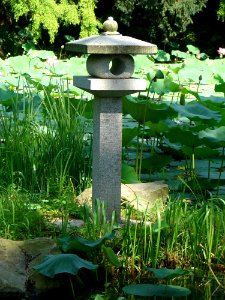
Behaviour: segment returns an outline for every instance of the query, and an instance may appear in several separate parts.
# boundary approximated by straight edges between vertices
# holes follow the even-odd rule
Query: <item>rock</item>
[[[14,241],[0,238],[0,299],[16,299],[24,297],[30,294],[37,294],[44,293],[62,286],[62,282],[54,279],[48,278],[36,272],[33,268],[33,266],[41,262],[44,256],[50,254],[59,253],[59,251],[54,240],[50,238],[37,238],[32,240],[20,241]]]
[[[0,280],[0,298],[5,297],[10,293],[12,295],[23,295],[26,290],[26,264],[25,257],[19,246],[20,242],[13,241],[0,238],[0,275],[1,273]]]
[[[79,228],[83,226],[84,225],[84,221],[83,220],[75,219],[69,219],[66,223],[66,228],[68,229]],[[61,230],[62,230],[64,225],[63,226],[62,218],[56,218],[50,222],[53,226],[60,229]]]
[[[42,262],[43,258],[47,255],[61,253],[57,247],[56,243],[53,239],[49,238],[36,238],[36,239],[24,241],[20,246],[21,249],[25,255],[27,259],[27,281],[29,285],[33,291],[38,294],[48,292],[46,291],[52,290],[58,288],[63,285],[59,280],[46,277],[40,274],[33,269],[33,266],[37,265]]]
[[[136,210],[143,211],[150,210],[157,204],[162,205],[166,200],[168,196],[169,190],[168,186],[165,182],[161,181],[156,181],[154,182],[141,183],[129,184],[121,184],[121,204],[132,205]],[[87,204],[92,205],[92,188],[88,188],[81,193],[76,199],[80,205]]]
[[[139,211],[149,211],[155,207],[157,205],[162,206],[163,204],[166,200],[168,196],[169,190],[168,185],[166,184],[162,181],[156,181],[154,182],[142,183],[138,183],[122,185],[121,194],[122,203],[124,204],[128,204],[132,206]]]

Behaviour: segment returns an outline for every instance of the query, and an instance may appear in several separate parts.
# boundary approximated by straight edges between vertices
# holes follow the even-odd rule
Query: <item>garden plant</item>
[[[169,297],[184,296],[188,298],[194,284],[201,276],[207,282],[214,282],[215,292],[224,292],[225,286],[224,272],[225,268],[225,192],[224,188],[225,122],[225,52],[223,48],[218,49],[217,59],[211,59],[192,45],[187,45],[187,52],[175,50],[170,53],[160,50],[153,56],[135,56],[135,77],[146,78],[147,86],[146,92],[123,97],[123,158],[122,183],[133,183],[163,180],[168,183],[170,190],[168,198],[163,207],[156,206],[150,211],[147,206],[144,212],[136,211],[135,206],[122,204],[122,223],[118,222],[113,214],[111,221],[106,220],[104,203],[98,200],[92,210],[88,205],[81,205],[76,199],[81,192],[91,185],[92,127],[93,97],[73,86],[72,75],[86,74],[85,57],[57,58],[53,51],[30,50],[24,55],[12,57],[0,61],[0,233],[1,237],[16,240],[28,239],[40,236],[49,236],[56,239],[61,253],[54,256],[50,256],[33,268],[44,276],[53,277],[66,274],[71,286],[71,299],[120,299],[134,299],[132,295],[150,297],[165,296]],[[88,277],[97,283],[83,294],[76,291],[78,282],[88,285]],[[71,218],[84,219],[84,226],[75,230],[67,226]],[[56,218],[62,219],[62,229],[55,228],[51,223]],[[149,286],[154,289],[149,295]]]

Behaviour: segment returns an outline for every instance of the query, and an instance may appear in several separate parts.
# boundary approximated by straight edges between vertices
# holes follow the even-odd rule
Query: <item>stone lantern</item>
[[[94,95],[93,135],[93,153],[92,176],[92,206],[97,198],[105,202],[107,218],[110,219],[113,211],[115,211],[119,221],[120,219],[121,183],[121,170],[122,138],[122,96],[131,94],[146,90],[146,81],[143,79],[131,78],[134,71],[134,60],[132,55],[141,54],[145,55],[150,54],[155,54],[157,51],[157,46],[153,44],[130,37],[121,35],[117,30],[118,26],[116,21],[110,16],[103,24],[104,33],[98,36],[93,36],[70,42],[66,44],[66,50],[81,54],[89,54],[86,64],[87,70],[90,76],[74,76],[74,85]]]

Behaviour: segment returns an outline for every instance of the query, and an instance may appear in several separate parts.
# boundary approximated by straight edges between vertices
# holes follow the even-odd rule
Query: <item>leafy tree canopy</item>
[[[126,25],[130,25],[131,20],[138,18],[142,19],[145,26],[141,26],[142,30],[147,31],[150,37],[159,36],[158,32],[165,39],[175,36],[180,33],[185,31],[188,25],[192,22],[192,18],[196,13],[200,11],[205,7],[208,0],[197,0],[199,1],[191,0],[116,0],[115,3],[116,8],[121,12],[121,18]]]
[[[217,13],[218,17],[220,20],[225,21],[225,0],[220,0],[219,8]]]
[[[16,22],[18,22],[20,18],[24,18],[27,29],[31,31],[36,42],[41,38],[42,34],[42,28],[47,30],[51,43],[53,43],[56,35],[61,24],[68,25],[80,25],[80,37],[83,37],[99,33],[98,32],[98,27],[100,24],[96,19],[94,11],[98,0],[79,0],[75,1],[71,0],[3,0],[3,6],[8,8]]]

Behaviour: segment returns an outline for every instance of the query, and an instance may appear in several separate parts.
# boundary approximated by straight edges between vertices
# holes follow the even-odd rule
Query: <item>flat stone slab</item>
[[[74,76],[73,83],[76,87],[80,88],[90,93],[100,97],[120,97],[131,94],[146,90],[146,81],[143,79],[134,78],[124,79],[110,79],[96,78],[89,76]]]

